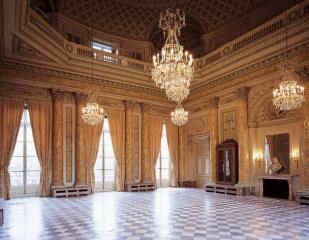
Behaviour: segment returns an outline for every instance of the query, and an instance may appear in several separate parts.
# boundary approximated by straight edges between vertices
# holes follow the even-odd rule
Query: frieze
[[[38,99],[51,100],[51,95],[49,91],[49,90],[44,89],[36,88],[31,87],[31,88],[24,86],[20,85],[2,84],[0,86],[0,94],[6,96],[12,96],[16,97],[17,96],[27,99],[27,98]]]

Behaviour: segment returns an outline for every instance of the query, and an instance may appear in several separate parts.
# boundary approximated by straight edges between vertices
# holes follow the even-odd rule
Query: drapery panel
[[[166,123],[166,130],[168,146],[170,158],[172,163],[172,167],[171,172],[172,173],[171,178],[171,186],[173,187],[177,187],[178,185],[178,126],[174,125],[170,120],[167,120]]]
[[[36,150],[41,169],[39,191],[39,197],[46,197],[50,196],[50,189],[52,181],[52,113],[53,107],[52,102],[47,101],[33,100],[28,100],[27,104],[29,112],[32,131]]]
[[[125,113],[124,111],[120,111],[108,109],[106,111],[107,113],[111,135],[112,143],[115,156],[116,164],[116,190],[119,191],[124,191],[125,175]]]
[[[24,105],[24,101],[21,99],[17,99],[0,96],[0,198],[10,199],[10,176],[8,170],[13,153],[16,142],[19,129],[23,112]]]
[[[150,140],[149,138],[150,156],[150,160],[151,168],[150,166],[151,174],[151,180],[155,183],[156,183],[156,179],[155,168],[158,157],[158,156],[160,149],[162,133],[163,121],[163,117],[154,115],[150,115],[149,118],[149,132]]]
[[[87,178],[87,182],[91,188],[91,192],[95,192],[95,179],[94,168],[98,153],[99,146],[101,134],[102,134],[103,124],[100,123],[95,125],[91,125],[85,124],[85,147]]]

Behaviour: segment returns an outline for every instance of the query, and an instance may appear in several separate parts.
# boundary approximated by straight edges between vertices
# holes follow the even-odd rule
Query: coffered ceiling
[[[280,8],[282,12],[283,5],[289,6],[301,1],[299,0],[234,0],[180,0],[176,1],[166,0],[67,0],[32,0],[33,3],[37,5],[45,12],[58,12],[78,22],[87,26],[92,27],[103,32],[128,38],[145,41],[150,41],[154,43],[155,47],[159,48],[163,43],[162,33],[158,28],[159,15],[161,10],[170,6],[179,7],[185,11],[187,18],[187,24],[183,31],[183,39],[180,39],[185,48],[190,49],[195,48],[201,44],[201,39],[204,34],[210,33],[222,28],[248,15],[253,15],[256,10],[271,4],[277,6],[278,10],[274,10],[274,15]],[[267,12],[261,21],[265,21],[273,17],[271,12]]]

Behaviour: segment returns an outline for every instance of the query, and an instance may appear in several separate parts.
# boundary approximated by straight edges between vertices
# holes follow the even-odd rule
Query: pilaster
[[[238,126],[237,137],[239,149],[239,185],[248,185],[250,182],[250,175],[249,140],[248,117],[248,101],[249,87],[242,87],[235,91],[236,98],[237,116],[237,124]]]

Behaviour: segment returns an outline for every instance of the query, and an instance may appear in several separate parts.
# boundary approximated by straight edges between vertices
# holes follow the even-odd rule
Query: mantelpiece
[[[296,198],[296,192],[298,187],[299,181],[299,176],[295,176],[279,174],[280,175],[265,175],[257,177],[258,183],[258,188],[256,194],[257,195],[261,197],[264,197],[264,180],[278,180],[287,181],[288,185],[288,191],[289,189],[288,198],[290,200],[295,200]]]

